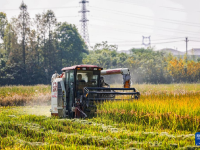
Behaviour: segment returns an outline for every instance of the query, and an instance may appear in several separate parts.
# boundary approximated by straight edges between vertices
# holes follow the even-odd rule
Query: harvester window
[[[92,71],[84,71],[80,70],[82,71],[77,71],[77,85],[79,88],[79,85],[82,90],[84,88],[81,86],[88,87],[97,87],[98,85],[98,77],[97,73],[95,73]]]
[[[69,83],[74,82],[74,72],[70,72],[69,75]]]
[[[98,87],[98,76],[97,72],[84,70],[78,70],[77,73],[76,79],[77,95],[78,97],[83,94],[83,91],[84,87]]]
[[[77,82],[84,83],[82,82],[86,82],[82,76],[82,74],[77,74]]]

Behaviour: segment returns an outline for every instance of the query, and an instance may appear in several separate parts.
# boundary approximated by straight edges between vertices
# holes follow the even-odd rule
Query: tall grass
[[[193,135],[188,134],[186,135],[173,135],[166,133],[160,132],[162,133],[151,132],[137,131],[127,130],[123,128],[114,128],[112,124],[108,126],[101,123],[99,124],[89,121],[85,120],[71,119],[60,119],[41,116],[23,114],[24,107],[6,107],[4,108],[0,107],[0,149],[64,149],[120,149],[134,149],[138,148],[149,149],[174,149],[174,147],[184,148],[189,145],[194,145]]]
[[[138,148],[149,149],[175,149],[179,148],[186,149],[196,149],[199,147],[195,147],[194,133],[200,130],[199,126],[200,112],[198,107],[200,103],[200,85],[196,84],[184,84],[162,85],[152,85],[144,84],[142,85],[134,85],[141,93],[141,98],[138,100],[126,101],[109,101],[98,105],[97,113],[97,117],[86,120],[70,119],[59,119],[51,117],[39,116],[40,115],[49,112],[49,106],[38,106],[33,109],[33,106],[13,107],[14,106],[0,107],[0,149],[65,149],[134,149]],[[50,86],[40,85],[32,87],[27,86],[11,87],[0,87],[0,103],[4,105],[23,105],[32,102],[38,103],[43,101],[46,105],[50,101],[50,97],[45,100],[44,96],[50,96]],[[40,109],[45,112],[38,113]],[[20,104],[20,99],[23,102]],[[36,115],[29,115],[31,114],[38,114]],[[111,85],[115,87],[117,85]],[[149,133],[149,128],[151,129]]]
[[[141,91],[141,97],[139,100],[125,101],[109,101],[98,106],[98,110],[97,112],[98,116],[104,118],[113,120],[117,122],[132,123],[136,123],[141,124],[147,126],[153,126],[160,129],[169,129],[173,131],[180,130],[184,130],[192,132],[196,132],[200,130],[200,108],[199,110],[200,102],[200,85],[196,84],[180,84],[175,85],[136,85]]]
[[[43,103],[50,104],[50,86],[42,85],[39,85],[35,86],[8,86],[0,87],[0,106],[22,106],[27,104],[38,103],[38,104]]]

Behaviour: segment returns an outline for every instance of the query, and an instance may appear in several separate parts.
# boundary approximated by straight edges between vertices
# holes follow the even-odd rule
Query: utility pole
[[[82,15],[80,22],[81,22],[81,33],[83,38],[85,42],[89,44],[89,35],[88,30],[87,23],[89,20],[87,18],[86,13],[90,11],[86,9],[86,3],[89,3],[89,1],[84,0],[80,0],[82,1],[78,2],[82,4],[82,10],[78,12],[83,14]]]
[[[189,41],[187,36],[186,39],[186,65],[187,63],[188,59],[187,61],[188,57],[187,59],[188,51],[187,53],[188,49],[188,43]]]

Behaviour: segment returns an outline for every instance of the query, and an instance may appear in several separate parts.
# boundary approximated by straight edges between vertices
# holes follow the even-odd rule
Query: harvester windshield
[[[77,87],[79,87],[81,85],[85,85],[85,87],[97,87],[98,85],[98,72],[94,71],[89,71],[79,70],[81,71],[77,71],[77,79],[75,80],[77,80],[76,84],[77,82]]]
[[[78,70],[77,72],[76,79],[77,97],[78,97],[83,94],[84,87],[98,87],[99,83],[98,81],[99,79],[99,71],[92,71],[82,70]]]

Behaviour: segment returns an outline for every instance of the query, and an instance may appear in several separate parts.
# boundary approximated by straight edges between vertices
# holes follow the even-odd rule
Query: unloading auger
[[[63,73],[60,75],[56,73],[52,76],[51,83],[52,86],[51,91],[51,115],[60,117],[65,118],[67,117],[72,118],[84,118],[88,116],[93,111],[96,106],[95,104],[99,102],[107,101],[112,100],[137,99],[140,97],[140,93],[134,88],[130,88],[131,84],[131,79],[130,72],[128,68],[119,68],[115,69],[103,70],[103,68],[93,65],[75,65],[77,66],[66,67],[62,69]],[[109,84],[105,83],[104,80],[103,75],[113,75],[116,74],[123,74],[123,88],[110,88]],[[125,94],[125,98],[123,97]]]

